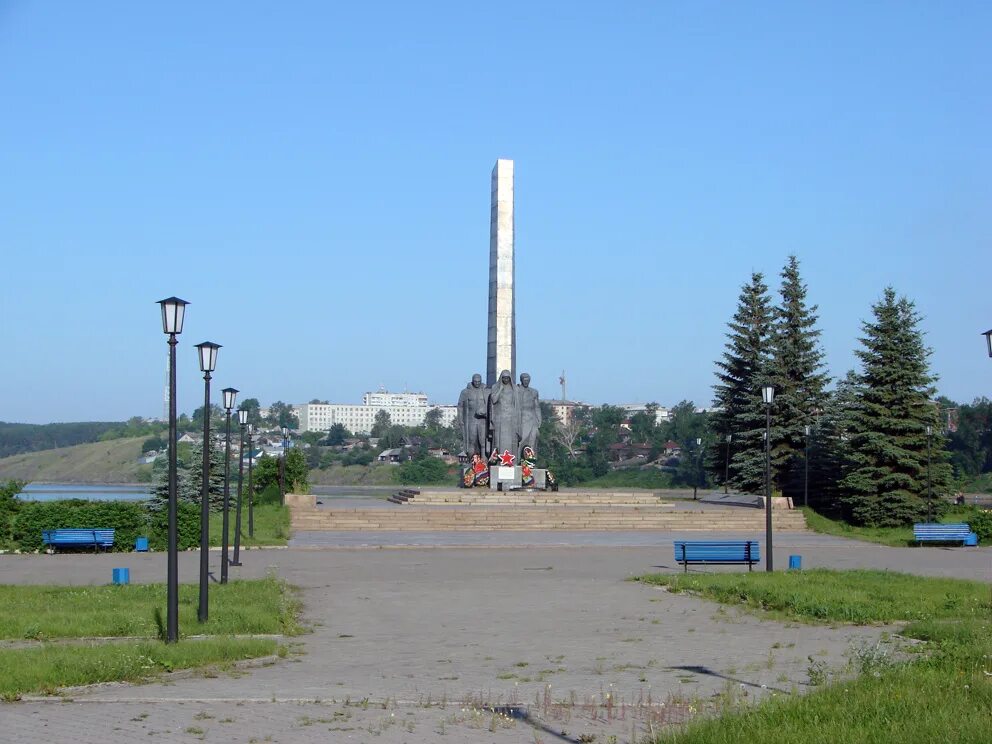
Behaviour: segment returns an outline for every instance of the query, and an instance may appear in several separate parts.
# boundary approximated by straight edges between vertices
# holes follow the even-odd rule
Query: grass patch
[[[633,488],[656,489],[670,489],[674,488],[670,474],[654,469],[648,470],[616,470],[595,478],[575,484],[577,486],[595,488]]]
[[[39,639],[136,636],[154,638],[159,637],[159,623],[164,624],[166,597],[165,584],[132,584],[121,586],[109,585],[80,587],[0,585],[0,639]],[[179,623],[184,634],[230,635],[235,634],[293,634],[299,632],[298,617],[300,605],[292,588],[274,577],[260,580],[232,581],[225,585],[215,584],[210,585],[209,621],[203,625],[197,621],[198,587],[194,584],[180,584],[179,589]]]
[[[253,509],[254,525],[254,537],[248,537],[248,525],[247,502],[242,504],[242,532],[241,547],[286,545],[290,534],[290,517],[288,508],[279,504],[256,504]],[[210,542],[211,546],[220,546],[222,542],[222,513],[211,513],[209,522]],[[230,547],[233,551],[235,520],[235,511],[232,497],[232,505],[229,516]]]
[[[876,528],[855,526],[820,515],[808,507],[801,507],[806,519],[808,527],[815,532],[896,547],[905,547],[909,545],[917,545],[913,536],[912,526],[889,528]],[[950,508],[938,521],[942,523],[969,523],[975,520],[975,511],[970,508]]]
[[[718,601],[780,613],[794,619],[863,623],[913,620],[901,633],[928,642],[914,662],[896,663],[882,653],[871,651],[853,656],[854,671],[862,673],[858,678],[832,682],[825,671],[815,691],[805,696],[773,697],[753,706],[729,701],[719,718],[699,720],[655,739],[660,744],[729,744],[744,741],[767,741],[779,744],[871,744],[987,741],[992,697],[992,608],[989,585],[971,581],[921,577],[889,572],[816,570],[773,574],[720,574],[645,576],[640,581],[668,586],[675,591],[693,591]]]
[[[874,528],[853,526],[843,522],[830,519],[817,513],[808,507],[802,507],[808,528],[818,533],[860,540],[885,545],[897,547],[905,547],[913,542],[913,532],[911,527],[885,528]]]
[[[855,679],[829,684],[804,697],[775,698],[753,706],[740,708],[715,719],[697,721],[683,729],[655,739],[660,744],[728,744],[745,741],[765,741],[780,744],[891,744],[914,744],[984,742],[989,740],[989,711],[992,707],[992,625],[987,620],[951,621],[943,620],[911,625],[903,632],[930,641],[927,654],[912,663],[882,666]]]
[[[152,641],[135,643],[108,643],[86,646],[51,645],[0,651],[0,699],[13,700],[26,693],[40,692],[49,694],[61,687],[116,681],[143,681],[164,672],[216,664],[228,664],[239,660],[270,655],[276,652],[277,643],[270,639],[249,639],[217,638],[170,644]]]
[[[988,617],[992,612],[989,586],[980,582],[945,578],[926,578],[900,573],[868,570],[840,571],[818,569],[806,571],[737,574],[723,573],[701,574],[655,574],[636,577],[641,582],[667,587],[674,592],[692,592],[720,602],[780,613],[790,619],[825,622],[836,621],[855,624],[886,623],[900,621],[954,619]]]

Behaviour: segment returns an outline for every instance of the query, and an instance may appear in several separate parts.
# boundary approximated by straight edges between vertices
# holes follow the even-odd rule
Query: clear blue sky
[[[774,285],[788,253],[799,255],[812,302],[818,303],[829,370],[836,377],[852,367],[860,324],[887,283],[918,303],[942,392],[960,401],[992,392],[992,367],[978,334],[991,326],[992,123],[992,4],[978,3],[609,3],[39,2],[0,0],[0,246],[3,252],[0,419],[9,421],[102,420],[161,414],[166,347],[155,300],[174,294],[191,301],[180,348],[180,408],[191,411],[203,398],[193,344],[208,339],[222,344],[214,389],[232,385],[261,400],[356,402],[368,388],[424,390],[437,402],[453,402],[472,373],[485,368],[490,169],[498,156],[516,160],[518,363],[545,397],[558,397],[557,376],[567,369],[570,396],[591,402],[710,400],[714,368],[741,285],[757,269]]]

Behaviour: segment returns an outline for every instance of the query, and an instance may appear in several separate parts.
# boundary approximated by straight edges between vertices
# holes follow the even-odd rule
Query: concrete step
[[[643,529],[677,531],[681,530],[764,531],[763,511],[740,508],[687,510],[660,509],[656,507],[632,506],[583,507],[571,506],[478,506],[464,505],[455,507],[334,509],[292,508],[291,513],[291,527],[295,530],[320,531],[345,530],[520,530],[537,531],[549,529],[592,530],[622,530]],[[802,512],[782,510],[776,512],[773,525],[776,530],[803,530],[807,528]]]

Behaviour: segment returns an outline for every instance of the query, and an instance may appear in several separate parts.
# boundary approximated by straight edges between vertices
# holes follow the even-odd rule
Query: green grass
[[[958,622],[945,620],[910,626],[903,632],[929,641],[924,656],[905,664],[879,663],[856,679],[833,682],[804,697],[780,697],[727,713],[717,718],[698,721],[655,740],[660,744],[727,744],[748,741],[782,744],[880,744],[976,743],[990,741],[989,712],[992,708],[992,641],[992,623],[977,620]]]
[[[0,585],[0,639],[42,639],[131,636],[157,638],[165,614],[166,588],[164,584],[133,584],[121,586],[107,585],[78,587]],[[292,589],[276,578],[259,580],[233,581],[225,585],[211,584],[209,598],[209,621],[201,625],[197,620],[198,587],[194,584],[182,584],[179,588],[179,624],[182,633],[217,635],[244,634],[292,634],[300,631],[297,621],[299,603]]]
[[[778,572],[687,574],[655,574],[638,577],[644,583],[665,586],[676,592],[692,592],[723,603],[741,605],[747,608],[768,611],[796,620],[822,622],[840,622],[856,624],[887,623],[900,621],[989,617],[992,612],[989,586],[980,582],[945,578],[924,578],[908,574],[870,570],[840,571],[818,569],[806,571]]]
[[[623,470],[613,471],[594,479],[576,484],[577,487],[602,488],[634,488],[657,489],[669,489],[673,488],[670,475],[664,472],[653,470]]]
[[[290,534],[290,519],[288,507],[277,504],[267,504],[255,505],[253,509],[254,523],[254,536],[249,538],[247,504],[242,505],[242,547],[286,545]],[[210,513],[210,545],[219,547],[222,542],[222,513]],[[232,507],[229,517],[229,525],[231,548],[233,549],[235,519],[235,512]]]
[[[962,489],[966,492],[971,493],[982,493],[987,494],[992,493],[992,473],[984,473],[967,481],[962,485]]]
[[[778,696],[754,705],[731,705],[718,718],[702,719],[655,739],[664,744],[729,744],[743,741],[772,742],[779,744],[890,744],[929,744],[933,742],[988,742],[992,704],[992,607],[989,585],[971,581],[929,578],[875,571],[813,571],[771,574],[706,574],[690,576],[644,576],[642,582],[667,585],[676,591],[696,591],[710,598],[746,607],[766,609],[799,620],[869,623],[915,619],[901,633],[927,642],[914,662],[896,663],[887,657],[853,655],[858,678],[834,681],[805,696]]]
[[[51,694],[61,687],[116,681],[141,681],[165,672],[217,664],[229,664],[238,660],[271,655],[277,652],[277,642],[271,639],[212,638],[175,644],[155,642],[122,643],[118,642],[93,645],[45,645],[38,647],[0,650],[0,699],[13,700],[26,693],[37,692]]]
[[[916,544],[913,538],[913,530],[911,526],[890,528],[876,528],[852,526],[843,522],[830,519],[817,513],[808,507],[801,507],[806,519],[808,527],[815,532],[865,541],[885,545],[897,547],[903,547]],[[971,512],[966,510],[950,508],[938,522],[947,523],[967,522]]]

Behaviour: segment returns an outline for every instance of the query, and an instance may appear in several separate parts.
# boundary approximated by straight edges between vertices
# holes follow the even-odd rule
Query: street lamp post
[[[282,439],[282,451],[280,461],[279,484],[280,482],[280,503],[284,505],[286,492],[285,485],[285,478],[286,460],[288,437],[288,426],[281,427]]]
[[[167,579],[167,621],[166,642],[173,643],[178,641],[178,552],[177,529],[177,415],[176,392],[176,356],[177,336],[182,332],[186,302],[175,296],[159,301],[161,307],[163,332],[169,336],[169,431],[168,454],[168,496]]]
[[[693,481],[693,499],[697,500],[697,488],[700,484],[701,476],[702,438],[696,438],[696,444],[697,448],[696,455],[695,471]]]
[[[238,488],[236,506],[234,549],[233,560],[230,565],[241,566],[240,557],[241,525],[242,500],[244,467],[245,434],[248,421],[248,411],[244,409],[239,409],[238,414],[240,431]]]
[[[228,580],[229,550],[229,512],[230,484],[231,424],[232,411],[234,407],[238,390],[233,388],[226,388],[222,391],[224,398],[224,407],[226,411],[225,469],[224,474],[224,493],[223,502],[221,584],[226,584]]]
[[[215,371],[217,355],[220,345],[210,342],[204,342],[196,345],[199,353],[200,370],[204,373],[204,415],[202,457],[201,498],[200,553],[200,567],[198,617],[199,622],[206,622],[208,618],[209,533],[209,479],[211,443],[210,438],[210,388],[211,372]]]
[[[927,447],[927,515],[928,513],[927,522],[933,522],[932,507],[932,489],[931,466],[931,451],[932,429],[931,425],[926,425]]]
[[[725,439],[726,443],[725,470],[724,490],[725,494],[729,494],[729,473],[730,451],[732,439],[732,434],[727,434]]]
[[[765,500],[766,522],[766,571],[773,571],[772,519],[771,475],[770,470],[770,435],[771,409],[775,394],[775,388],[771,385],[767,385],[762,388],[762,397],[766,407],[765,457],[765,490],[766,496]]]
[[[811,426],[806,425],[804,430],[805,432],[805,444],[804,467],[804,496],[803,505],[808,507],[808,492],[810,440],[812,431]]]
[[[252,443],[253,425],[248,423],[247,430],[248,458],[248,533],[249,537],[253,537],[254,533],[253,510],[253,489],[252,470],[253,466]]]

